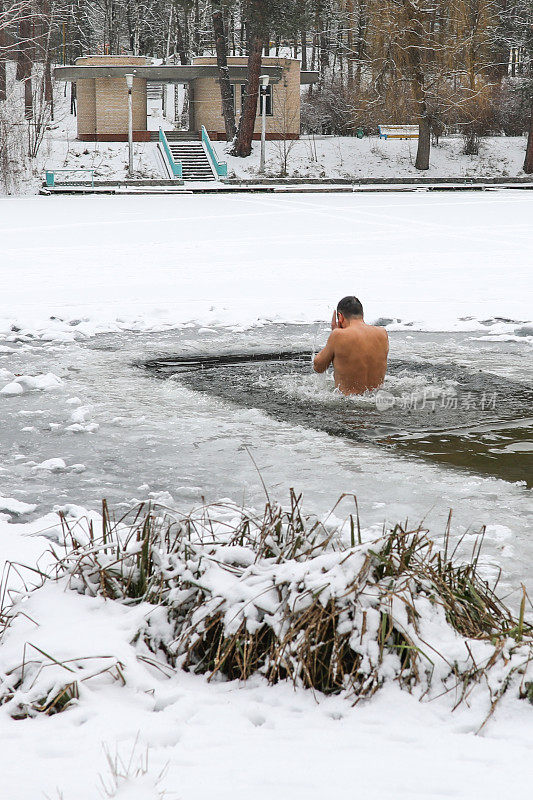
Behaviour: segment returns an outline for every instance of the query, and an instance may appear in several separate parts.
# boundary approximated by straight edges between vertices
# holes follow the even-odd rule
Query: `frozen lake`
[[[14,322],[35,332],[57,336],[97,330],[147,329],[182,323],[248,325],[261,321],[302,322],[331,319],[331,307],[344,295],[357,294],[363,302],[368,321],[386,317],[396,325],[434,330],[473,330],[492,320],[511,334],[518,323],[531,320],[530,286],[533,192],[513,191],[499,192],[349,194],[273,196],[269,195],[118,197],[113,196],[0,198],[0,249],[3,284],[0,329],[8,332]]]
[[[104,496],[118,512],[139,500],[152,499],[182,510],[224,498],[262,508],[266,494],[284,503],[290,487],[304,494],[304,510],[326,516],[343,492],[357,494],[364,537],[374,537],[385,524],[424,522],[438,541],[453,508],[452,535],[468,555],[485,525],[484,567],[517,609],[521,581],[533,592],[531,522],[533,514],[528,469],[532,385],[530,276],[533,241],[531,193],[203,197],[68,197],[0,199],[0,505],[1,557],[32,564],[58,532],[52,509],[69,508],[74,515],[98,509]],[[64,713],[37,719],[3,720],[6,779],[21,800],[32,800],[42,793],[93,800],[98,773],[105,770],[102,741],[129,760],[136,736],[158,771],[169,764],[168,785],[191,797],[270,796],[281,785],[305,800],[331,792],[331,774],[342,791],[356,780],[368,798],[417,797],[422,781],[426,798],[463,797],[463,787],[477,787],[486,800],[494,800],[510,789],[522,797],[530,784],[530,706],[511,697],[478,736],[473,735],[490,709],[472,702],[451,713],[448,697],[426,704],[393,685],[370,702],[351,709],[343,697],[321,698],[283,684],[269,688],[257,677],[244,684],[211,682],[179,671],[170,680],[140,671],[137,663],[128,686],[101,685]],[[359,294],[368,320],[388,325],[392,366],[381,397],[343,399],[334,393],[330,377],[312,375],[308,355],[325,342],[332,307],[343,294]],[[138,628],[125,617],[145,612],[108,603],[97,613],[77,594],[64,592],[56,605],[35,609],[37,624],[28,616],[28,638],[42,634],[42,615],[52,620],[52,641],[42,648],[56,654],[56,635],[63,635],[78,657],[91,641],[100,653],[120,653]],[[168,358],[216,358],[237,353],[246,361],[201,370],[168,368]],[[289,351],[307,354],[291,360],[254,362],[254,355]],[[345,499],[329,522],[341,521],[354,507]],[[145,367],[148,361],[160,362],[158,371]]]

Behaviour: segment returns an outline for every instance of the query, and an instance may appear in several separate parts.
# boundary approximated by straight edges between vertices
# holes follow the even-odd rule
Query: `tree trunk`
[[[317,38],[318,60],[320,75],[320,80],[323,81],[326,69],[329,65],[329,47],[328,34],[325,29],[326,23],[322,16],[324,12],[324,0],[317,0],[315,12],[315,25],[317,33]]]
[[[7,100],[7,85],[6,66],[6,62],[3,57],[2,48],[1,37],[0,40],[0,102]],[[2,35],[0,31],[0,38]]]
[[[194,41],[195,55],[201,55],[200,46],[200,24],[201,26],[200,9],[199,0],[195,0],[194,13]]]
[[[25,119],[32,119],[33,115],[32,65],[30,54],[31,52],[31,19],[28,17],[21,19],[19,25],[19,37],[17,58],[16,79],[24,82],[24,97]]]
[[[425,79],[422,56],[427,44],[424,27],[421,20],[419,8],[410,0],[403,0],[403,4],[406,15],[407,26],[406,31],[406,53],[407,65],[414,98],[417,108],[417,113],[419,124],[419,136],[417,154],[415,164],[417,170],[429,170],[429,163],[431,140],[431,121],[427,106]]]
[[[188,61],[183,31],[180,20],[178,7],[175,4],[175,44],[182,65],[188,64]]]
[[[260,31],[254,31],[250,37],[247,70],[247,80],[244,106],[242,110],[237,137],[231,154],[240,157],[246,157],[250,155],[258,103],[259,79],[261,68],[261,58],[264,39]]]
[[[53,86],[52,81],[51,60],[51,56],[50,45],[47,48],[45,63],[44,68],[44,78],[45,98],[46,102],[53,103]],[[53,118],[53,112],[52,114],[52,120]]]
[[[524,165],[523,169],[526,174],[533,174],[533,97],[532,99],[531,112],[529,132],[525,158]]]
[[[70,113],[77,117],[77,111],[76,104],[77,106],[76,95],[76,84],[73,80],[70,84]]]
[[[419,135],[417,152],[415,164],[415,168],[419,170],[425,170],[429,169],[430,148],[430,143],[431,125],[428,117],[421,117],[419,121]]]
[[[189,21],[187,9],[184,9],[183,20],[182,34],[184,45],[185,52],[188,60],[184,63],[188,63],[189,59],[188,57],[192,50],[190,30],[189,29]]]
[[[232,11],[230,15],[231,45],[231,53],[234,57],[237,52],[236,44],[235,31],[236,27],[235,20],[235,16]]]
[[[226,136],[226,141],[232,141],[236,134],[235,111],[227,61],[227,42],[224,28],[224,24],[221,0],[212,0],[212,4],[213,8],[212,15],[213,26],[215,35],[215,40],[221,97]]]
[[[301,68],[303,71],[307,70],[307,32],[305,28],[301,30],[301,45],[302,51],[301,64]]]
[[[19,27],[19,37],[17,57],[16,79],[20,81],[25,80],[31,76],[30,42],[31,32],[31,21],[29,17],[20,20]]]
[[[7,100],[7,80],[6,67],[7,55],[5,50],[6,40],[5,27],[0,24],[0,102]],[[0,0],[0,19],[3,15],[3,0]]]
[[[244,52],[245,32],[245,23],[241,12],[240,21],[239,41],[239,45],[240,55],[242,56]]]
[[[43,21],[46,25],[47,29],[46,33],[45,46],[43,57],[44,81],[44,97],[46,102],[50,104],[51,119],[54,120],[53,95],[52,72],[51,61],[52,63],[52,49],[51,45],[54,17],[54,3],[48,0],[44,0],[43,5]]]
[[[32,81],[31,77],[26,78],[24,82],[24,96],[25,118],[29,120],[33,118],[33,94]]]
[[[359,0],[358,12],[357,35],[357,44],[356,53],[357,65],[355,79],[355,84],[359,89],[361,82],[363,58],[365,54],[366,42],[366,29],[367,25],[366,16],[366,0]]]
[[[353,16],[353,4],[352,0],[346,0],[346,12],[347,34],[347,53],[346,57],[347,63],[347,88],[350,95],[353,93],[354,85],[354,65],[355,55],[354,51],[353,30],[354,17]]]

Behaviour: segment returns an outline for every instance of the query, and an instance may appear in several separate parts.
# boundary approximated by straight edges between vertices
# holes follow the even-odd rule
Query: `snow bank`
[[[4,636],[0,656],[0,689],[13,695],[0,710],[4,740],[3,786],[6,796],[24,800],[60,793],[64,800],[93,800],[104,782],[111,796],[155,800],[163,790],[205,800],[214,796],[227,800],[253,795],[260,800],[271,798],[273,791],[301,800],[317,800],[335,789],[347,795],[356,783],[359,792],[370,800],[398,800],[398,786],[405,797],[415,797],[422,789],[425,800],[436,800],[443,796],[463,800],[479,794],[486,800],[499,800],[506,791],[525,797],[530,787],[531,707],[508,691],[479,737],[473,735],[489,712],[485,686],[472,682],[468,701],[450,713],[455,701],[450,692],[428,703],[388,682],[372,700],[353,707],[342,695],[325,696],[295,688],[284,682],[268,688],[264,680],[205,682],[205,678],[170,669],[163,655],[153,655],[137,631],[152,628],[164,633],[165,614],[147,601],[130,605],[78,592],[63,579],[29,592],[19,583],[15,588],[25,597]],[[0,522],[2,542],[18,538],[17,557],[30,565],[48,541],[37,534],[38,524],[12,525]],[[247,555],[247,547],[236,547],[232,559],[222,558],[229,543],[226,524],[216,531],[220,542],[211,554],[210,569],[238,560],[247,571],[250,588],[256,577],[256,598],[265,576]],[[81,542],[88,532],[82,508],[71,506],[62,508]],[[8,712],[33,711],[35,704],[58,712],[70,697],[74,697],[61,713],[14,721]],[[423,619],[425,639],[443,632],[443,625],[429,615]],[[212,580],[229,599],[233,578],[220,582],[213,571]],[[51,527],[53,520],[42,519],[41,527]],[[235,517],[235,509],[228,509],[227,522]],[[339,593],[342,581],[335,584],[334,591]],[[51,561],[43,569],[54,570]]]
[[[66,470],[66,464],[64,460],[60,458],[51,458],[53,459],[48,459],[33,467],[34,470],[44,470],[52,472],[61,472]]]
[[[381,140],[376,136],[367,136],[360,140],[354,137],[316,136],[302,136],[299,140],[290,143],[287,169],[288,175],[293,177],[358,179],[365,178],[383,178],[420,177],[421,173],[415,167],[417,140]],[[429,170],[423,173],[423,177],[514,177],[523,175],[523,168],[526,146],[526,137],[488,137],[481,139],[479,156],[467,156],[462,152],[464,143],[462,136],[442,137],[438,146],[431,147]],[[251,156],[245,159],[231,157],[227,143],[215,142],[220,161],[227,161],[229,174],[234,177],[252,179],[259,174],[260,142],[254,142]],[[279,176],[282,172],[284,143],[272,141],[266,144],[266,174],[273,177]]]
[[[54,458],[48,459],[38,464],[33,463],[32,468],[33,471],[44,471],[54,473],[72,472],[77,473],[83,472],[86,468],[84,464],[74,464],[67,466],[66,462],[61,458]]]
[[[0,512],[8,512],[15,515],[19,515],[33,512],[37,507],[36,505],[23,502],[13,498],[0,497]]]
[[[14,718],[57,712],[103,682],[147,682],[139,670],[138,660],[161,662],[163,670],[178,665],[195,672],[246,679],[259,672],[273,685],[281,680],[328,693],[343,691],[353,702],[372,695],[392,680],[418,696],[435,697],[445,691],[459,704],[467,697],[470,684],[481,683],[489,693],[484,705],[490,711],[507,690],[524,697],[533,681],[530,626],[517,622],[476,573],[476,566],[458,567],[436,552],[423,531],[396,529],[374,541],[356,545],[355,519],[350,518],[352,545],[347,547],[339,530],[329,528],[315,518],[303,517],[295,496],[287,510],[268,504],[263,514],[226,504],[203,508],[186,517],[135,516],[133,524],[102,519],[101,532],[79,518],[63,525],[65,551],[40,587],[22,593],[4,613],[9,623],[3,636],[0,672],[9,677],[0,688],[0,702]],[[117,621],[112,638],[101,626],[98,612],[111,597],[104,613]],[[37,651],[29,666],[19,654],[30,647]],[[61,631],[55,630],[58,617],[62,620]]]
[[[16,376],[12,374],[12,379],[0,390],[0,394],[7,395],[19,395],[34,391],[47,391],[55,389],[62,384],[62,380],[56,375],[51,372],[46,374],[40,374],[35,376],[23,375]],[[5,376],[10,373],[6,370],[2,370]]]

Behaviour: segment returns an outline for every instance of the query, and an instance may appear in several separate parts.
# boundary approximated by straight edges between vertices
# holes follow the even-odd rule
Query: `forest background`
[[[431,144],[446,132],[463,133],[466,153],[475,154],[482,136],[529,134],[523,171],[533,174],[533,0],[14,0],[0,0],[0,174],[7,172],[10,162],[35,158],[54,114],[53,65],[71,63],[79,56],[94,53],[145,55],[166,62],[188,64],[195,55],[212,54],[217,56],[226,133],[233,155],[246,157],[250,154],[262,55],[282,55],[301,59],[302,69],[318,70],[320,81],[306,89],[302,99],[302,132],[351,136],[360,128],[366,133],[375,133],[378,124],[419,124],[419,138],[415,167],[428,170]],[[237,124],[232,107],[226,59],[232,55],[248,56],[248,87],[243,112]],[[23,96],[23,115],[16,110],[16,97]]]

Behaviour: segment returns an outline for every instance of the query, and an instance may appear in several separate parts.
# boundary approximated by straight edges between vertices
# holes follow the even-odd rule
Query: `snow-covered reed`
[[[287,508],[268,502],[261,514],[228,503],[211,504],[183,517],[144,505],[115,521],[104,502],[100,531],[91,522],[70,524],[65,517],[63,550],[54,547],[55,565],[42,575],[42,585],[30,592],[41,591],[56,581],[69,593],[104,598],[108,603],[143,607],[134,639],[143,658],[153,657],[153,663],[231,679],[245,679],[258,672],[271,684],[283,680],[327,693],[344,692],[356,702],[373,694],[389,680],[426,699],[451,692],[457,704],[466,699],[475,685],[486,685],[491,712],[507,688],[533,701],[533,630],[525,618],[525,592],[518,615],[514,615],[480,574],[481,536],[468,563],[457,563],[448,549],[449,535],[442,551],[421,527],[409,529],[399,524],[372,542],[363,541],[357,513],[351,515],[342,529],[302,513],[301,498],[292,492]],[[78,695],[79,684],[104,673],[123,683],[126,679],[119,659],[102,656],[95,662],[79,658],[60,665],[51,654],[33,649],[30,662],[4,666],[0,687],[0,702],[11,704],[14,716],[59,711]],[[4,636],[24,612],[24,593],[3,608]]]

